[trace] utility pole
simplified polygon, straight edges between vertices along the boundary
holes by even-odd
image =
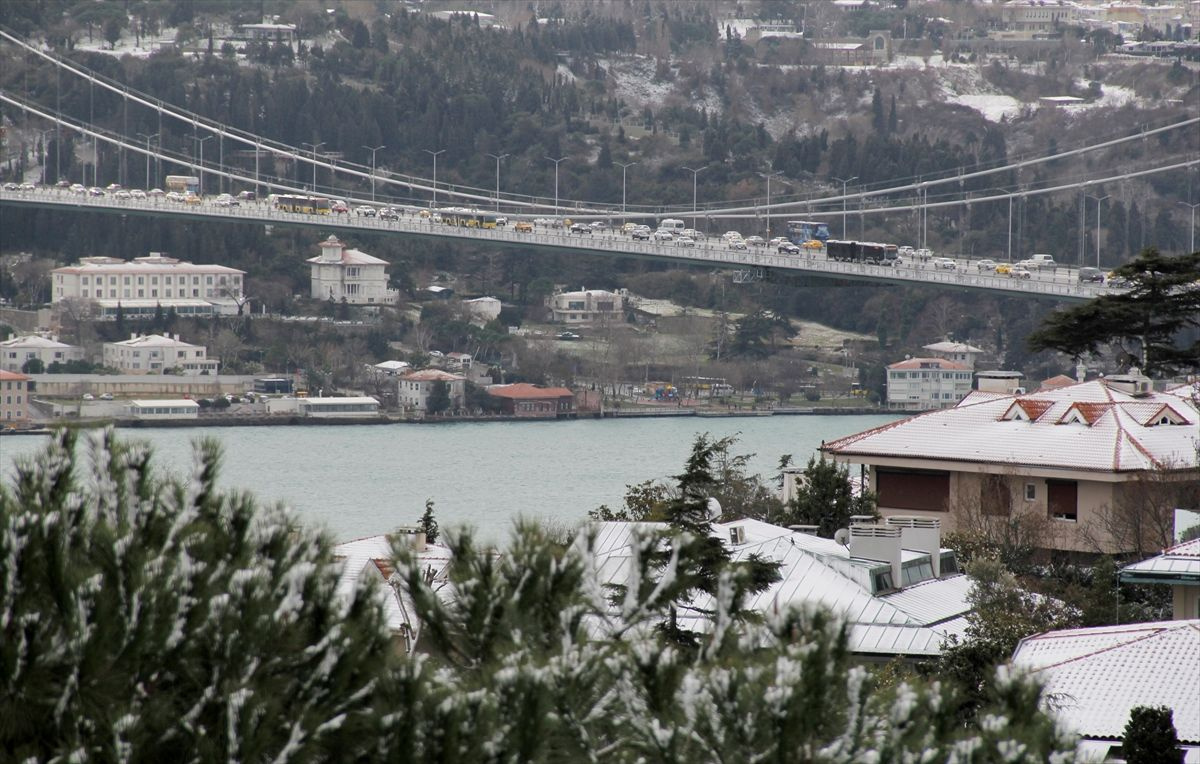
[[[447,150],[443,149],[435,151],[427,149],[423,149],[424,152],[430,154],[433,158],[433,183],[432,206],[436,207],[437,201],[437,156]]]
[[[567,158],[566,156],[558,158],[554,158],[546,156],[545,159],[554,163],[555,167],[555,203],[554,207],[555,211],[556,224],[558,224],[559,210],[559,164]]]
[[[1195,239],[1195,223],[1196,209],[1200,207],[1200,203],[1193,203],[1179,202],[1180,205],[1190,208],[1190,243],[1188,252],[1192,253],[1196,252]]]
[[[639,163],[636,162],[630,162],[628,163],[615,163],[622,167],[622,222],[628,222],[625,220],[626,210],[626,172],[628,168]]]
[[[706,169],[709,166],[704,166],[697,169],[686,167],[680,168],[693,173],[693,205],[692,228],[696,230],[697,200],[697,182],[698,174]]]
[[[160,138],[158,133],[149,135],[138,132],[137,136],[146,140],[146,168],[145,181],[147,189],[153,188],[155,184],[151,183],[150,168],[150,157],[151,159],[150,144],[151,140],[156,140]]]
[[[364,145],[363,148],[371,151],[371,199],[373,203],[376,198],[375,194],[376,170],[376,152],[386,147],[384,144],[377,147],[369,147]]]
[[[501,160],[511,155],[507,153],[500,154],[485,153],[485,155],[495,159],[495,185],[496,211],[499,212],[500,188],[500,164]]]
[[[212,135],[207,136],[200,138],[194,134],[191,138],[199,144],[199,163],[200,167],[199,188],[199,195],[203,196],[205,188],[204,165],[204,143],[208,140],[213,139]]]
[[[1101,203],[1112,195],[1106,195],[1099,197],[1088,195],[1088,199],[1094,199],[1097,203],[1096,239],[1096,267],[1100,268],[1100,253],[1101,221],[1100,215],[1101,209]],[[1081,264],[1082,267],[1082,259]]]
[[[854,176],[848,179],[832,178],[835,182],[841,182],[843,186],[843,237],[848,237],[847,226],[847,211],[846,196],[848,183],[858,179],[859,176]]]
[[[316,193],[317,185],[317,164],[318,156],[317,152],[319,148],[325,145],[325,142],[312,143],[302,142],[302,147],[310,147],[313,155],[312,172],[312,184],[311,189],[314,194]]]

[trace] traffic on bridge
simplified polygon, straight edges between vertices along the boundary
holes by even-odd
[[[1045,254],[1016,263],[942,255],[906,247],[829,239],[827,229],[817,238],[807,225],[789,224],[791,237],[764,238],[731,230],[715,236],[683,227],[685,221],[666,218],[657,229],[613,219],[580,223],[564,217],[505,216],[464,207],[433,208],[362,203],[353,207],[344,200],[302,195],[272,195],[259,200],[249,191],[240,198],[227,194],[209,198],[185,191],[106,189],[61,183],[53,187],[9,183],[0,189],[0,203],[16,209],[39,208],[162,216],[212,222],[249,222],[434,238],[484,246],[495,245],[606,256],[646,258],[686,265],[725,268],[739,271],[739,280],[761,279],[771,273],[855,281],[914,284],[1081,301],[1122,288],[1096,268],[1064,266]]]

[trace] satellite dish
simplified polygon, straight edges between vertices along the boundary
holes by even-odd
[[[850,537],[849,530],[845,528],[840,528],[835,531],[833,538],[835,542],[844,546],[849,546]]]
[[[707,500],[708,519],[713,520],[721,516],[723,510],[719,501],[714,497],[709,497]]]

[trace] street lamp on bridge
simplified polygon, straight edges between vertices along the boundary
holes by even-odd
[[[1100,215],[1101,209],[1101,204],[1104,200],[1109,199],[1112,195],[1105,195],[1101,197],[1097,197],[1092,195],[1088,195],[1087,199],[1094,199],[1097,203],[1096,243],[1096,267],[1100,268],[1100,252],[1101,220]],[[1082,258],[1080,264],[1082,265]]]
[[[436,208],[437,200],[436,194],[437,192],[437,156],[446,151],[444,148],[436,151],[427,149],[421,149],[426,153],[430,154],[433,159],[433,183],[432,206]]]
[[[1196,252],[1195,239],[1195,223],[1196,209],[1200,207],[1200,203],[1195,203],[1179,202],[1180,205],[1190,208],[1190,243],[1188,252],[1192,253]]]
[[[618,161],[617,165],[621,166],[622,170],[622,221],[625,222],[626,206],[626,172],[628,168],[637,164],[637,162],[619,163]]]
[[[157,184],[151,183],[150,166],[150,161],[151,157],[150,144],[151,140],[160,140],[160,134],[156,133],[148,135],[143,133],[138,132],[137,137],[146,139],[146,161],[145,182],[148,190]]]
[[[303,142],[301,144],[302,147],[309,147],[313,155],[312,171],[312,182],[311,189],[315,195],[317,188],[317,171],[318,149],[326,144],[323,142],[311,143]]]
[[[363,148],[371,152],[371,199],[373,203],[375,200],[376,166],[376,152],[386,147],[384,144],[376,147],[370,147],[363,145]]]
[[[569,157],[565,156],[556,158],[546,156],[545,159],[554,163],[555,167],[555,206],[554,204],[556,223],[559,215],[559,164]]]
[[[707,165],[697,169],[695,169],[688,167],[680,167],[682,169],[693,173],[693,205],[692,228],[696,229],[697,224],[696,220],[697,210],[697,182],[698,174],[708,168]]]
[[[200,167],[199,188],[200,195],[203,196],[204,192],[204,149],[204,142],[213,138],[212,134],[201,138],[195,135],[190,137],[199,144],[199,163]]]
[[[758,174],[766,178],[767,183],[766,185],[767,199],[766,213],[767,231],[766,237],[769,241],[772,237],[771,214],[771,178],[784,175],[783,171],[776,171]]]
[[[501,160],[511,155],[509,153],[499,154],[485,153],[486,156],[494,159],[496,164],[495,169],[495,189],[496,209],[497,213],[499,210],[500,188],[500,164]]]
[[[859,176],[855,176],[846,179],[836,178],[831,178],[836,182],[841,182],[843,185],[843,237],[847,237],[847,211],[846,196],[848,183],[858,179]]]

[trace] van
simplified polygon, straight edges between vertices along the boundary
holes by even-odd
[[[683,220],[667,218],[660,221],[659,230],[665,230],[673,232],[680,232],[684,230],[685,224]]]
[[[1048,254],[1032,254],[1028,260],[1028,264],[1031,269],[1035,268],[1040,269],[1052,269],[1056,268],[1056,264],[1052,256]]]

